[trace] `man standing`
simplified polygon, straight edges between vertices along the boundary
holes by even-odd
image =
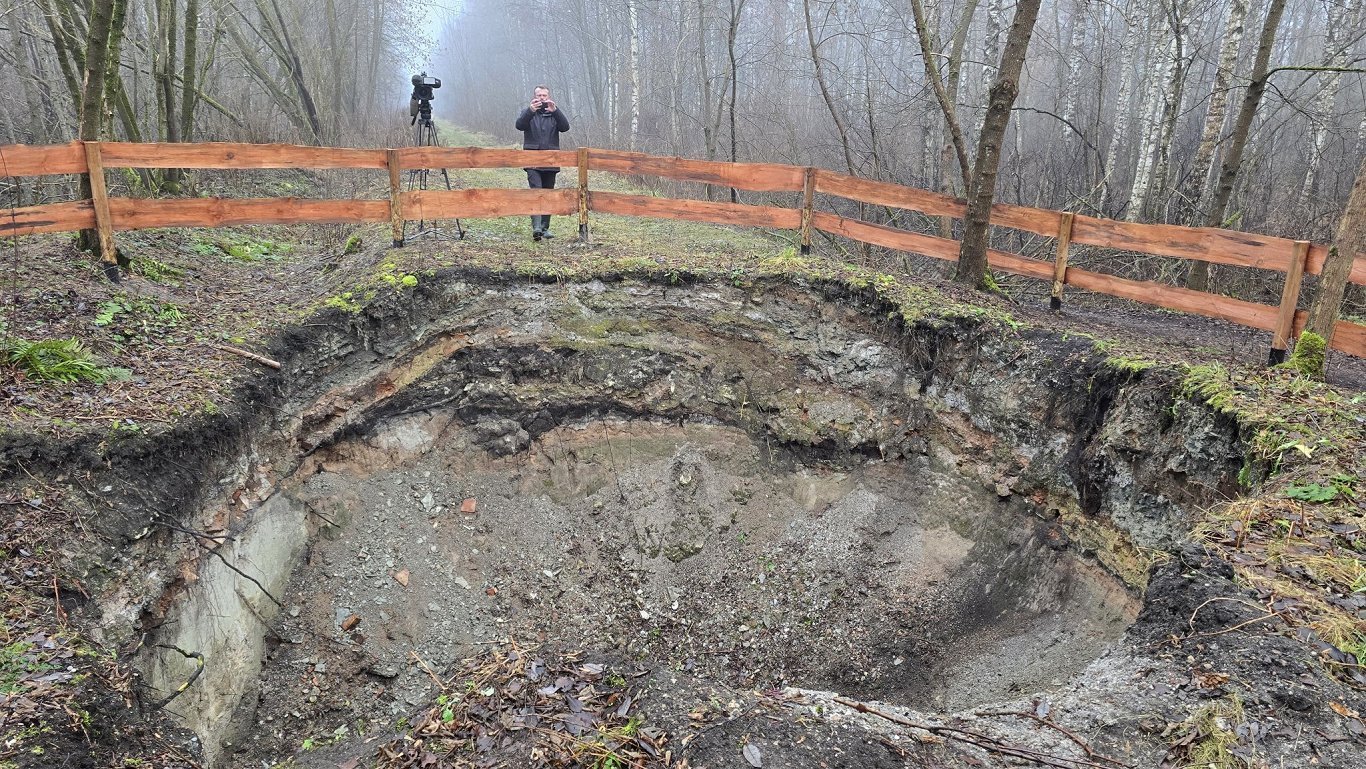
[[[559,150],[559,134],[569,130],[569,120],[551,98],[549,89],[541,84],[534,88],[530,106],[522,111],[515,123],[515,127],[524,133],[523,148],[527,150]],[[553,189],[559,167],[544,167],[540,168],[525,168],[530,189]],[[533,241],[538,241],[555,237],[549,231],[550,215],[531,216]]]

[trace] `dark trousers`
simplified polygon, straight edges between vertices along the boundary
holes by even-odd
[[[554,189],[556,176],[559,170],[530,169],[526,169],[529,187],[533,189]],[[532,215],[531,220],[533,231],[545,232],[549,229],[551,215]]]

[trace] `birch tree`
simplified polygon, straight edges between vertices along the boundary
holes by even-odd
[[[1233,72],[1244,34],[1246,16],[1248,11],[1248,0],[1230,0],[1218,60],[1199,143],[1184,181],[1178,192],[1178,205],[1183,206],[1185,213],[1177,219],[1188,224],[1199,221],[1209,202],[1214,181],[1211,175],[1215,150],[1227,116]]]
[[[1248,78],[1248,82],[1221,165],[1217,184],[1214,191],[1205,224],[1211,227],[1224,226],[1226,212],[1249,139],[1253,122],[1265,91],[1270,69],[1269,64],[1280,22],[1285,10],[1286,0],[1269,0],[1253,66]],[[1188,272],[1186,287],[1198,291],[1207,291],[1209,287],[1209,263],[1202,261],[1193,261]]]
[[[1327,31],[1322,66],[1327,70],[1318,74],[1319,91],[1311,100],[1308,112],[1312,127],[1304,178],[1300,188],[1299,207],[1303,211],[1308,208],[1320,168],[1329,134],[1330,117],[1335,107],[1344,69],[1347,65],[1349,36],[1356,29],[1362,10],[1362,0],[1331,0],[1327,4]]]

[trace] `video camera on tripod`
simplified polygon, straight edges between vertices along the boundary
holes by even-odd
[[[410,125],[416,123],[420,114],[424,123],[431,121],[431,101],[434,97],[434,90],[441,87],[441,82],[439,78],[427,76],[427,73],[423,72],[417,75],[412,76],[411,80],[413,91],[410,97]]]

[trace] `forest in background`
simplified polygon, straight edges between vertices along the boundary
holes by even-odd
[[[445,23],[436,71],[447,79],[447,114],[461,123],[511,140],[511,120],[534,84],[545,81],[575,121],[573,137],[581,144],[696,157],[812,164],[901,184],[965,194],[942,113],[926,74],[910,0],[469,0]],[[1131,220],[1202,225],[1221,157],[1249,79],[1268,0],[1045,0],[1035,28],[1001,162],[998,200]],[[1266,93],[1255,118],[1226,225],[1296,237],[1330,238],[1366,147],[1366,16],[1362,0],[1289,0],[1276,33]],[[970,145],[975,141],[1014,4],[996,0],[924,3],[931,51]]]
[[[512,120],[537,82],[549,84],[573,121],[572,144],[723,160],[788,162],[967,196],[964,158],[972,155],[1016,4],[995,0],[453,0],[445,4],[390,0],[5,0],[0,6],[0,67],[13,76],[0,77],[0,126],[8,142],[55,143],[77,137],[155,141],[233,140],[364,146],[407,144],[408,77],[421,68],[445,81],[436,101],[438,115],[513,142]],[[1330,240],[1366,148],[1366,1],[1357,0],[1045,0],[1038,15],[1002,150],[996,200],[1130,220],[1220,226],[1323,241]],[[1227,204],[1212,200],[1251,85],[1260,87]],[[108,59],[99,125],[82,126],[83,74],[89,50]],[[179,171],[142,173],[143,188],[177,192]],[[868,209],[863,218],[930,231],[936,224]],[[1126,272],[1180,283],[1182,270],[1139,264]],[[111,27],[107,51],[89,47],[101,23]],[[955,153],[954,124],[967,153]]]

